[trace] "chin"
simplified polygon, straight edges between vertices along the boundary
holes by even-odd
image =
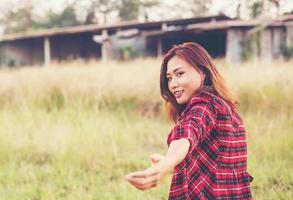
[[[183,99],[184,100],[179,99],[181,100],[177,100],[177,103],[181,105],[184,104],[188,103],[187,102],[187,101]]]

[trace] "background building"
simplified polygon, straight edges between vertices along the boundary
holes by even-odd
[[[97,25],[87,25],[50,29],[45,31],[39,32],[13,34],[5,35],[0,38],[0,66],[36,65],[48,64],[52,61],[63,61],[77,59],[100,59],[104,60],[113,59],[127,59],[136,57],[161,56],[170,49],[173,45],[189,41],[197,42],[203,45],[213,57],[225,57],[229,62],[238,63],[246,59],[258,59],[265,61],[282,58],[286,55],[286,50],[290,49],[293,45],[293,14],[287,14],[270,21],[232,19],[224,15],[160,21],[139,23],[130,21],[118,24],[101,26]]]

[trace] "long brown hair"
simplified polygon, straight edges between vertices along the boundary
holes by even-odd
[[[222,76],[218,72],[214,63],[211,57],[205,49],[200,45],[194,42],[189,42],[178,45],[176,45],[166,53],[163,59],[161,67],[160,78],[160,85],[161,95],[165,101],[166,105],[167,113],[168,117],[176,123],[181,113],[184,108],[184,105],[179,105],[176,100],[173,94],[169,90],[167,76],[166,78],[167,65],[169,61],[172,57],[177,56],[185,60],[198,71],[205,74],[205,78],[203,82],[202,87],[206,86],[214,89],[216,95],[220,97],[230,104],[232,108],[236,108],[237,104],[238,104],[236,99],[231,93],[227,87],[225,82]]]

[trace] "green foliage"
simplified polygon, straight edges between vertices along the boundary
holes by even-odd
[[[97,17],[97,15],[103,16],[102,17],[102,23],[105,24],[109,21],[107,21],[108,17],[108,14],[114,11],[117,11],[119,7],[118,6],[118,1],[116,0],[110,0],[112,1],[106,0],[92,0],[91,3],[91,4],[87,11],[87,15],[85,23],[86,24],[98,23],[100,21]]]
[[[133,55],[132,45],[127,45],[123,47],[122,46],[119,50],[120,58],[122,60],[129,60]]]
[[[253,18],[259,17],[263,12],[264,10],[264,1],[262,0],[261,1],[257,1],[253,2],[251,6],[250,7],[250,16]]]
[[[258,32],[250,36],[245,38],[242,43],[243,48],[242,59],[244,61],[248,61],[254,57],[252,56],[258,56],[260,53],[260,33]]]
[[[38,25],[36,21],[33,19],[31,11],[32,7],[32,5],[27,5],[27,7],[25,7],[17,9],[12,9],[6,12],[6,19],[3,19],[2,22],[5,26],[5,33],[10,33],[21,32],[25,30],[32,30],[36,29]]]
[[[121,20],[136,20],[138,18],[139,8],[139,0],[121,0],[121,3],[119,11],[119,16]]]
[[[49,11],[45,20],[41,20],[37,18],[33,15],[31,11],[33,8],[30,4],[30,6],[14,10],[14,9],[9,10],[3,23],[5,23],[5,32],[6,34],[11,33],[23,32],[41,29],[48,28],[59,27],[79,25],[80,23],[77,19],[75,13],[74,8],[70,5],[64,9],[61,13],[56,13],[52,11]]]
[[[147,9],[159,4],[159,0],[115,0],[111,1],[105,0],[95,0],[91,1],[89,7],[85,9],[86,14],[85,19],[81,19],[77,18],[77,11],[81,1],[73,0],[65,6],[65,8],[60,12],[56,12],[52,10],[47,10],[41,17],[35,14],[33,11],[36,10],[35,4],[30,2],[22,5],[17,5],[12,3],[11,7],[14,8],[6,10],[2,9],[2,15],[0,15],[0,22],[5,28],[5,33],[14,33],[32,31],[49,28],[58,27],[72,26],[86,24],[101,23],[105,24],[109,22],[108,21],[109,14],[118,11],[121,21],[126,20],[137,20],[142,11],[147,18]],[[98,16],[102,18],[98,18]]]
[[[189,5],[190,5],[190,8],[194,16],[203,16],[207,14],[211,7],[212,3],[212,1],[210,0],[191,0]]]
[[[77,20],[75,12],[73,8],[74,7],[67,6],[60,14],[52,11],[51,10],[48,14],[47,20],[44,22],[39,24],[40,28],[44,28],[61,27],[78,25],[81,23]]]
[[[288,60],[293,58],[293,45],[291,46],[284,44],[282,44],[281,47],[281,52],[285,60]]]

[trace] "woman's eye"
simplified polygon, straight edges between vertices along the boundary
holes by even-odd
[[[185,73],[183,72],[178,72],[177,75],[179,77],[180,77]]]
[[[167,77],[167,81],[169,82],[173,79],[171,77]]]

